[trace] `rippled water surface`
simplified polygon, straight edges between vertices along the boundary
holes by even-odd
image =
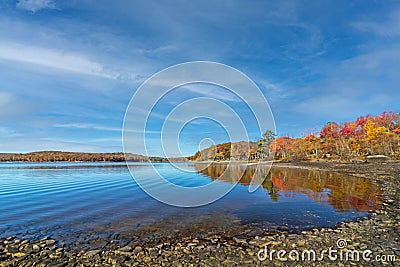
[[[212,204],[197,208],[176,208],[158,202],[144,193],[133,180],[125,164],[102,163],[0,163],[0,235],[53,236],[67,240],[82,239],[81,233],[89,232],[107,235],[126,232],[144,239],[146,235],[161,236],[165,233],[181,231],[206,231],[226,232],[231,227],[250,224],[264,231],[279,229],[299,230],[312,227],[331,226],[338,222],[365,215],[367,211],[379,207],[379,187],[369,180],[331,173],[291,169],[273,169],[259,189],[252,193],[248,193],[248,185],[254,174],[254,168],[238,164],[235,168],[226,171],[226,166],[219,164],[207,165],[181,163],[182,168],[191,171],[186,173],[165,163],[155,164],[157,170],[174,183],[184,186],[200,186],[215,181],[220,185],[228,185],[241,177],[236,177],[237,170],[243,170],[244,174],[239,183],[229,194]],[[138,163],[133,166],[139,175],[146,175],[151,165]],[[153,180],[149,176],[149,184]]]

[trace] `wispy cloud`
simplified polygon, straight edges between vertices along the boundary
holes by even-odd
[[[228,89],[213,85],[209,85],[200,83],[196,84],[189,84],[184,86],[184,90],[186,90],[197,94],[201,96],[204,96],[209,97],[213,99],[218,99],[223,101],[234,102],[239,102],[241,101],[239,97],[233,92]]]
[[[267,100],[276,101],[280,101],[288,97],[290,95],[289,94],[288,90],[287,90],[280,85],[275,83],[270,82],[266,80],[261,80],[259,83],[262,90],[264,93]]]
[[[303,100],[297,100],[290,108],[293,113],[305,114],[310,118],[318,118],[326,120],[348,120],[363,114],[372,113],[378,113],[398,106],[397,101],[400,97],[400,93],[398,89],[400,71],[400,53],[398,49],[390,46],[374,51],[369,51],[349,59],[343,60],[334,70],[326,71],[329,78],[308,85],[307,88],[302,88],[302,94]]]
[[[89,123],[66,123],[64,124],[54,124],[53,127],[62,128],[66,128],[85,129],[89,129],[107,131],[114,131],[121,132],[121,128],[117,127],[114,127],[102,126]]]
[[[165,45],[152,49],[146,49],[140,48],[136,50],[137,52],[145,55],[156,56],[163,56],[167,54],[171,53],[177,50],[177,49],[175,46],[171,45]]]
[[[24,45],[16,43],[0,43],[0,59],[20,62],[30,64],[35,64],[50,68],[82,74],[98,76],[111,79],[115,79],[119,76],[115,73],[105,71],[103,65],[97,62],[90,60],[83,56],[62,51],[51,49]]]
[[[22,136],[22,134],[17,132],[17,131],[14,130],[9,128],[10,127],[0,127],[0,137],[3,138],[15,137]]]
[[[35,104],[26,100],[20,98],[16,96],[12,93],[5,91],[0,91],[0,119],[5,120],[9,120],[13,121],[18,116],[31,113],[36,108]]]
[[[0,142],[0,152],[20,152],[22,153],[34,151],[53,150],[67,151],[86,152],[117,152],[121,151],[121,146],[101,145],[89,144],[85,142],[63,140],[59,139],[48,139],[44,138],[35,140],[24,137],[14,137],[16,138],[9,139],[8,142]]]
[[[104,126],[88,123],[67,123],[63,124],[54,124],[53,127],[60,128],[65,128],[74,129],[72,128],[79,129],[89,129],[102,131],[121,132],[122,132],[122,127],[114,127]],[[143,133],[143,130],[139,129],[133,129],[127,128],[129,129],[125,129],[126,132],[135,133]],[[160,132],[156,131],[146,131],[147,134],[157,134]]]
[[[335,121],[339,120],[345,120],[351,117],[356,117],[364,113],[364,110],[371,110],[372,107],[377,107],[382,106],[382,101],[387,101],[388,99],[377,98],[366,100],[368,101],[359,102],[357,96],[351,96],[344,94],[339,94],[336,92],[321,95],[310,98],[298,103],[291,108],[299,113],[306,115],[309,117],[319,118],[324,119],[328,121],[331,120]]]
[[[55,2],[52,0],[19,0],[17,3],[17,7],[21,9],[27,10],[32,12],[36,12],[40,10],[47,9],[55,9],[56,7]]]
[[[396,37],[400,36],[400,8],[391,12],[387,18],[382,21],[372,21],[369,19],[358,21],[351,23],[352,26],[360,31],[369,33],[373,33],[380,36],[389,37]]]
[[[9,105],[12,101],[13,97],[11,93],[7,92],[1,92],[0,90],[0,108],[2,108],[7,105]]]
[[[397,81],[400,74],[400,51],[397,46],[386,45],[386,47],[372,51],[370,51],[342,62],[341,66],[342,70],[348,74],[358,75],[361,79],[369,79],[373,77],[378,78],[382,77],[386,77],[386,80],[390,80]]]

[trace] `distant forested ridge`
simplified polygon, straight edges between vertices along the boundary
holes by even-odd
[[[114,153],[91,153],[73,152],[51,151],[39,151],[41,152],[21,153],[6,153],[0,154],[0,161],[4,162],[9,161],[36,162],[80,162],[78,161],[87,162],[121,162],[125,161],[125,157],[124,153],[120,152]],[[148,157],[144,156],[135,154],[127,154],[126,160],[134,162],[156,161],[160,161],[163,159],[159,158]]]

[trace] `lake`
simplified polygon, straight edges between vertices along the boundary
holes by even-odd
[[[300,231],[308,228],[332,226],[339,222],[366,216],[369,210],[378,209],[380,192],[379,186],[368,179],[354,177],[336,173],[295,169],[272,169],[260,187],[253,193],[249,193],[248,186],[254,172],[254,167],[237,164],[237,168],[245,168],[243,177],[235,177],[235,171],[226,171],[226,165],[222,164],[205,165],[196,163],[177,163],[182,168],[176,168],[166,163],[154,163],[155,168],[172,182],[182,186],[190,187],[203,185],[216,181],[221,186],[240,181],[226,196],[211,204],[195,208],[178,208],[161,203],[148,196],[134,181],[125,163],[0,163],[0,235],[4,237],[14,235],[22,237],[40,238],[50,236],[66,244],[81,244],[99,246],[107,239],[113,237],[128,238],[143,242],[150,242],[159,238],[181,235],[198,236],[216,234],[237,234],[256,235],[268,231]],[[140,175],[146,176],[152,166],[148,163],[132,163],[131,167]],[[148,183],[152,183],[151,176]]]

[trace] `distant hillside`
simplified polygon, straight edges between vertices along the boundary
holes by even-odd
[[[0,162],[121,162],[125,161],[125,157],[124,153],[120,152],[110,153],[95,153],[73,152],[51,151],[38,151],[40,152],[20,153],[0,153]],[[126,161],[133,162],[146,162],[150,161],[155,162],[178,161],[187,161],[187,158],[176,158],[168,159],[160,157],[149,157],[137,154],[128,153],[126,157]]]
[[[39,162],[59,162],[63,161],[68,162],[75,162],[79,161],[88,162],[121,162],[125,161],[125,157],[123,153],[119,152],[115,153],[91,153],[73,152],[51,151],[39,151],[41,152],[21,153],[6,153],[0,154],[0,161],[4,162],[7,161]],[[149,161],[148,157],[140,155],[134,154],[129,154],[127,157],[127,161],[138,162]]]
[[[243,141],[239,142],[231,143],[231,142],[215,145],[197,152],[196,154],[187,158],[192,161],[211,160],[244,160],[251,159],[255,158],[259,146],[257,142],[248,142]]]

